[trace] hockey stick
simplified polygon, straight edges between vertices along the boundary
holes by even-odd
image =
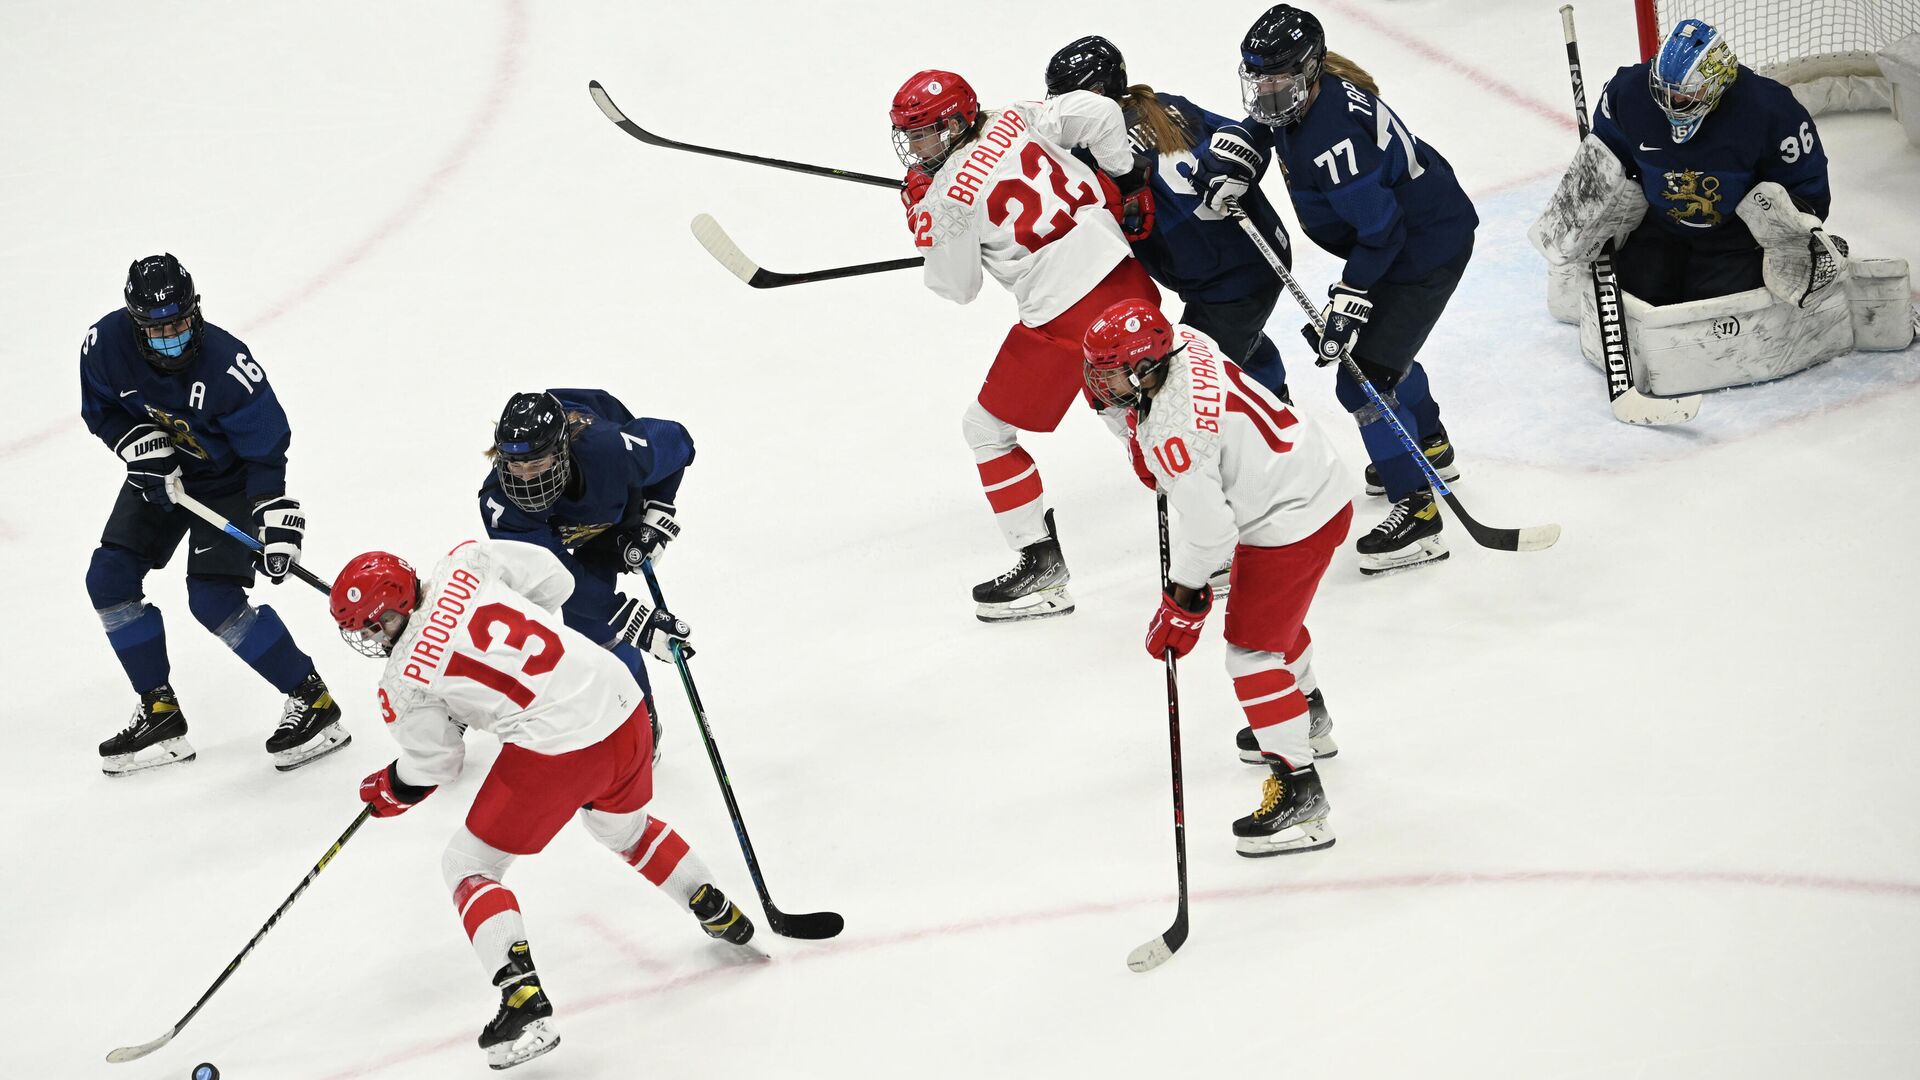
[[[1174,650],[1169,647],[1164,654],[1166,674],[1176,860],[1179,893],[1177,913],[1171,926],[1159,937],[1134,949],[1128,956],[1128,967],[1135,972],[1151,971],[1167,961],[1185,942],[1189,929],[1189,893],[1184,826],[1184,803],[1176,661]],[[1167,495],[1162,491],[1158,496],[1158,524],[1161,577],[1163,593],[1170,587],[1170,550]]]
[[[1558,524],[1547,524],[1517,529],[1489,527],[1481,524],[1468,513],[1350,354],[1342,349],[1340,362],[1421,469],[1429,486],[1445,500],[1475,542],[1486,548],[1509,551],[1527,551],[1542,550],[1556,543],[1562,530]],[[1322,319],[1310,300],[1251,220],[1243,214],[1236,214],[1242,229],[1269,263],[1274,272],[1300,305],[1317,332],[1325,330]]]
[[[842,916],[836,912],[789,913],[781,911],[772,901],[733,792],[727,771],[722,761],[686,660],[676,642],[672,647],[674,661],[724,798],[734,828],[765,913],[769,929],[782,936],[801,939],[826,939],[839,935],[845,925]],[[666,605],[650,561],[643,561],[641,567],[657,610],[665,609]]]
[[[1701,406],[1700,395],[1667,399],[1655,398],[1641,392],[1634,384],[1630,351],[1624,321],[1622,295],[1613,264],[1615,244],[1608,238],[1592,265],[1591,274],[1610,402],[1617,421],[1643,425],[1663,425],[1684,423],[1693,419]],[[1584,140],[1590,129],[1571,3],[1560,8],[1580,140]]]
[[[747,257],[710,215],[700,214],[692,220],[691,229],[698,242],[731,273],[752,287],[763,289],[884,272],[921,266],[925,260],[920,257],[891,260],[796,273],[784,273],[766,270]]]
[[[651,145],[815,175],[819,175],[898,190],[904,185],[901,180],[828,167],[765,157],[691,144],[665,138],[642,128],[616,106],[601,85],[596,80],[590,80],[588,88],[596,104],[606,116],[628,135],[644,143]]]
[[[169,480],[170,493],[175,503],[244,545],[257,554],[263,552],[264,547],[257,538],[238,528],[222,516],[185,492],[178,479]],[[331,594],[331,584],[307,570],[296,561],[290,565],[290,573],[325,594]]]
[[[165,1034],[147,1043],[115,1049],[106,1056],[109,1063],[129,1062],[144,1057],[167,1044],[177,1035],[229,978],[254,948],[372,814],[373,807],[369,804],[358,813],[352,822],[319,859],[303,879],[186,1014]]]

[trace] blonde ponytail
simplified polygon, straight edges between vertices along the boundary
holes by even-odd
[[[1323,64],[1325,73],[1339,79],[1343,79],[1371,95],[1378,98],[1380,91],[1373,77],[1356,63],[1340,54],[1330,51],[1325,56]]]
[[[1131,133],[1149,149],[1161,154],[1170,154],[1191,151],[1197,142],[1184,120],[1159,101],[1152,88],[1145,84],[1137,84],[1128,88],[1123,103],[1134,108],[1137,120]]]

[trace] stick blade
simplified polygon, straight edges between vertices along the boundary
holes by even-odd
[[[727,270],[742,281],[752,286],[762,269],[742,252],[713,217],[704,213],[696,216],[691,223],[691,231],[698,242]]]
[[[122,1047],[109,1052],[106,1060],[110,1063],[125,1063],[145,1057],[170,1042],[178,1030],[174,1029],[154,1040],[136,1046]]]
[[[789,914],[769,906],[767,912],[769,929],[781,936],[806,940],[822,940],[838,936],[844,930],[844,920],[840,914],[833,912],[824,912]]]
[[[627,117],[613,102],[598,80],[590,80],[588,86],[590,94],[597,105],[609,120],[617,124],[627,121]]]
[[[1551,547],[1560,539],[1561,527],[1555,523],[1519,529],[1515,551],[1538,551]]]
[[[1136,948],[1129,954],[1127,962],[1129,969],[1137,973],[1142,973],[1154,970],[1172,958],[1186,940],[1188,927],[1183,913],[1164,934]]]
[[[1612,401],[1612,408],[1616,419],[1629,424],[1653,426],[1677,425],[1691,421],[1698,414],[1702,400],[1700,395],[1677,398],[1655,398],[1631,388]]]

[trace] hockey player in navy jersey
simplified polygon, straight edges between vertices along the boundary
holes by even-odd
[[[605,390],[559,389],[513,395],[502,412],[489,453],[494,467],[479,492],[480,511],[490,538],[534,543],[556,553],[576,583],[562,610],[567,625],[615,653],[632,671],[645,694],[658,745],[658,720],[641,651],[671,663],[670,640],[685,641],[690,629],[670,613],[620,591],[620,574],[639,571],[644,562],[658,563],[667,545],[679,535],[675,502],[685,469],[694,458],[694,446],[685,426],[671,420],[637,417]]]
[[[1599,98],[1592,129],[1643,191],[1649,209],[1617,250],[1614,264],[1622,289],[1651,304],[1662,305],[1711,298],[1762,286],[1762,247],[1737,208],[1755,186],[1770,181],[1780,184],[1799,211],[1825,221],[1831,204],[1826,150],[1809,114],[1786,87],[1739,64],[1727,41],[1708,23],[1688,18],[1675,26],[1653,61],[1619,68]],[[1828,249],[1809,234],[1802,245],[1811,263],[1831,259]]]
[[[174,504],[170,481],[233,522],[249,526],[264,546],[259,567],[277,584],[299,560],[306,522],[299,502],[285,494],[290,425],[269,382],[246,344],[204,319],[193,280],[172,254],[139,259],[129,268],[124,305],[90,327],[80,351],[81,410],[89,429],[123,460],[127,474],[87,573],[86,590],[139,700],[129,725],[99,746],[104,771],[113,776],[194,759],[184,714],[173,690],[161,609],[146,602],[142,584],[148,571],[165,566],[186,537],[188,606],[196,619],[286,697],[280,722],[265,743],[278,770],[295,769],[350,742],[328,688],[272,607],[250,605],[246,591],[253,583],[256,555]]]
[[[1145,84],[1129,84],[1123,55],[1109,39],[1096,35],[1078,38],[1053,54],[1044,75],[1049,98],[1083,89],[1119,101],[1134,152],[1151,158],[1150,187],[1153,209],[1147,234],[1137,239],[1130,235],[1133,253],[1159,285],[1176,292],[1185,305],[1179,320],[1211,337],[1247,374],[1285,400],[1289,400],[1281,353],[1264,331],[1282,290],[1276,276],[1236,221],[1206,205],[1194,184],[1198,164],[1195,154],[1217,130],[1233,122],[1179,96],[1157,91]],[[1243,193],[1239,204],[1291,266],[1289,237],[1278,215],[1261,190],[1254,188]]]
[[[1417,353],[1443,311],[1472,254],[1477,215],[1442,154],[1416,138],[1379,96],[1373,78],[1346,58],[1328,51],[1323,28],[1311,13],[1281,4],[1261,15],[1242,42],[1241,82],[1249,122],[1216,130],[1201,156],[1197,186],[1215,211],[1229,211],[1259,180],[1268,161],[1277,157],[1301,228],[1320,247],[1346,260],[1340,281],[1330,288],[1322,335],[1305,328],[1319,365],[1334,362],[1342,349],[1350,351],[1445,480],[1457,478],[1451,447]],[[1447,558],[1435,501],[1416,462],[1342,367],[1335,382],[1338,399],[1356,418],[1372,464],[1366,475],[1369,493],[1385,493],[1394,504],[1387,518],[1356,542],[1362,573],[1375,574]]]

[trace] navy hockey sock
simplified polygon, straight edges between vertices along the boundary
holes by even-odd
[[[141,694],[165,684],[171,675],[161,611],[145,603],[141,583],[147,568],[130,550],[103,544],[93,555],[86,578],[87,591],[112,645],[135,691]]]
[[[1353,413],[1370,460],[1378,470],[1388,499],[1397,502],[1415,490],[1427,486],[1424,474],[1404,447],[1386,419],[1367,398],[1364,391],[1343,370],[1336,381],[1336,397]],[[1410,435],[1418,430],[1412,409],[1398,399],[1398,392],[1381,391],[1383,397]],[[1422,372],[1421,385],[1426,384]]]
[[[1432,397],[1427,375],[1422,365],[1416,361],[1408,374],[1396,387],[1396,396],[1411,413],[1414,421],[1407,429],[1417,440],[1431,438],[1440,432],[1441,426],[1439,406]]]
[[[314,669],[312,661],[297,647],[280,618],[270,606],[254,607],[247,603],[246,593],[236,581],[188,577],[188,600],[196,618],[226,644],[233,652],[282,693],[291,694]]]

